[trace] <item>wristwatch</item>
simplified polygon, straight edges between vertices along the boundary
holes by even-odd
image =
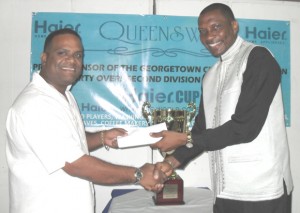
[[[141,179],[142,179],[143,175],[143,173],[140,168],[136,168],[134,175],[136,179],[135,180],[134,184],[139,184]]]
[[[189,132],[186,132],[187,136],[187,140],[186,147],[188,148],[192,148],[193,146],[192,134],[191,131],[187,131]]]

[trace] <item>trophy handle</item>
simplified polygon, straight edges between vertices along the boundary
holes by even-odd
[[[188,112],[189,122],[191,122],[195,116],[196,114],[196,107],[195,103],[191,102],[188,104],[188,108],[192,109],[190,110],[192,111]]]
[[[146,120],[149,126],[151,125],[151,121],[150,123],[151,118],[151,114],[150,109],[151,105],[150,103],[146,101],[146,103],[145,101],[142,107],[142,114],[143,116]]]

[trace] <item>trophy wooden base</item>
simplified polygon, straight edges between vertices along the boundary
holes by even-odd
[[[184,204],[183,197],[183,181],[179,175],[175,174],[174,174],[164,183],[164,187],[162,191],[160,192],[155,194],[155,196],[153,196],[153,200],[156,206],[157,205],[180,205]]]

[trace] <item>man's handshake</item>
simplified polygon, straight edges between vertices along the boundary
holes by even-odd
[[[164,186],[164,182],[169,179],[167,178],[170,176],[174,173],[175,168],[176,168],[181,164],[173,157],[170,156],[166,158],[162,162],[158,162],[154,165],[150,164],[144,164],[141,168],[141,170],[143,174],[143,176],[140,181],[140,185],[144,187],[146,190],[150,190],[156,192],[158,192],[162,190]]]

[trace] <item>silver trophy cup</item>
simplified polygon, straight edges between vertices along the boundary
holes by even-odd
[[[142,114],[145,119],[146,119],[147,123],[149,126],[165,122],[168,130],[172,131],[181,132],[183,133],[188,132],[191,125],[191,123],[196,113],[196,107],[195,103],[192,102],[187,105],[187,110],[180,110],[168,108],[166,109],[151,109],[151,104],[148,102],[144,102],[143,106],[142,107]],[[166,153],[162,152],[161,153],[165,158],[166,154]],[[171,152],[167,152],[168,155],[174,151],[169,151]]]

